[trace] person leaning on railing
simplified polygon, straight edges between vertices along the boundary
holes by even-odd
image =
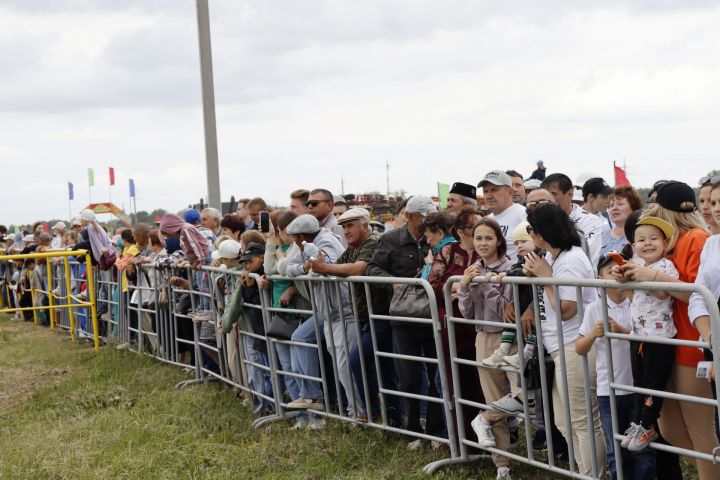
[[[327,263],[335,263],[345,249],[336,235],[329,230],[321,227],[317,218],[310,214],[303,214],[294,219],[285,229],[298,247],[297,254],[289,260],[286,272],[288,277],[294,277],[311,274],[311,260],[318,257],[321,251]],[[312,286],[315,300],[316,314],[308,319],[297,328],[290,339],[294,342],[316,344],[316,326],[326,332],[324,323],[333,320],[323,300],[325,298],[323,282],[315,282]],[[321,373],[317,350],[292,344],[291,349],[291,360],[293,372],[307,376],[319,377]],[[325,409],[321,385],[316,381],[299,378],[300,398],[288,404],[288,408],[318,410]],[[330,214],[333,222],[336,226],[336,219]],[[321,421],[314,425],[322,425]]]
[[[356,419],[361,423],[366,423],[370,414],[365,398],[361,362],[365,362],[365,367],[369,382],[370,410],[375,419],[380,417],[377,374],[373,360],[373,345],[369,326],[367,302],[364,285],[356,284],[355,292],[357,310],[353,311],[354,319],[346,319],[346,335],[349,343],[355,344],[351,349],[348,356],[338,344],[340,339],[339,332],[335,332],[336,359],[341,378],[345,375],[346,361],[353,373],[357,400],[359,404]],[[370,215],[367,209],[356,207],[345,212],[338,217],[337,221],[343,230],[348,247],[334,264],[325,262],[323,255],[311,262],[311,268],[316,273],[338,277],[363,276],[378,244],[378,237],[373,235],[369,225]],[[386,351],[391,349],[391,331],[388,321],[378,320],[375,324],[376,339],[381,350]],[[370,285],[373,312],[377,314],[388,314],[382,310],[387,305],[386,290],[375,285]],[[391,389],[395,388],[393,364],[385,359],[380,359],[384,386]],[[390,421],[400,426],[400,414],[397,398],[388,395],[386,404]],[[342,300],[350,310],[352,306],[348,284],[341,283],[339,287],[343,294]],[[355,340],[356,335],[353,320],[358,322],[361,333],[360,339]],[[361,342],[364,358],[360,358],[360,350],[357,345]]]
[[[430,247],[419,228],[426,215],[436,210],[429,197],[421,196],[413,196],[407,203],[405,209],[407,222],[404,227],[392,230],[380,237],[379,244],[366,271],[367,276],[411,278],[417,277],[423,267],[423,261]],[[437,358],[433,329],[431,325],[422,325],[415,323],[397,321],[392,324],[393,353],[433,358]],[[399,379],[399,391],[416,394],[421,394],[424,375],[430,385],[430,395],[440,396],[434,381],[437,368],[434,364],[407,360],[395,359],[395,364]],[[425,433],[438,436],[443,434],[444,426],[442,405],[435,402],[427,402],[428,406]],[[408,430],[415,432],[423,432],[420,422],[420,400],[405,397],[404,402]],[[409,443],[409,448],[416,448],[419,444],[414,440]]]
[[[441,334],[444,346],[445,368],[449,391],[454,391],[447,324],[445,320],[446,311],[444,297],[444,286],[449,278],[456,275],[462,275],[469,266],[477,262],[479,258],[473,243],[473,227],[482,218],[473,211],[467,209],[459,211],[448,231],[454,234],[458,241],[444,244],[434,256],[428,280],[434,290],[438,304],[438,314],[441,324]],[[475,361],[475,326],[456,322],[454,326],[457,352],[458,358]],[[467,398],[483,401],[483,395],[477,370],[474,366],[457,364],[462,394]],[[463,409],[465,431],[470,432],[472,422],[479,410],[466,404]],[[451,294],[453,301],[452,316],[461,317],[457,297],[459,283],[454,283]],[[426,228],[431,224],[425,223]]]
[[[575,286],[545,286],[543,290],[539,290],[542,334],[544,347],[555,363],[554,381],[552,388],[553,406],[556,424],[568,443],[572,441],[575,458],[581,474],[592,475],[592,455],[596,456],[599,478],[604,478],[606,473],[606,445],[601,426],[596,390],[595,372],[591,369],[588,384],[591,391],[591,411],[587,412],[585,400],[585,381],[583,371],[583,358],[574,350],[580,324],[578,301]],[[589,259],[580,246],[581,240],[574,223],[563,208],[555,204],[545,204],[528,212],[529,232],[536,246],[546,250],[547,254],[542,258],[531,252],[527,255],[524,268],[527,274],[538,277],[555,277],[577,279],[593,278],[595,274]],[[585,308],[594,300],[594,290],[589,288],[582,288],[582,303]],[[557,318],[559,314],[564,344],[560,345]],[[562,368],[559,349],[564,347],[565,373]],[[566,410],[569,410],[572,429],[572,437],[567,421]],[[595,451],[591,449],[590,437],[594,433]],[[566,403],[563,391],[567,381],[568,398]],[[558,296],[560,303],[560,312],[556,310]]]

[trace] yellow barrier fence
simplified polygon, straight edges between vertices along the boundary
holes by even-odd
[[[9,261],[33,259],[37,262],[44,260],[47,266],[47,291],[31,288],[30,292],[33,300],[33,307],[18,307],[10,308],[0,305],[0,313],[12,313],[32,310],[35,323],[40,324],[37,311],[49,311],[50,328],[54,329],[56,325],[56,309],[68,309],[72,341],[76,341],[75,314],[75,308],[86,308],[90,310],[93,328],[93,338],[95,351],[99,351],[100,341],[98,330],[98,324],[95,291],[90,253],[86,250],[78,250],[76,251],[50,251],[39,253],[7,255],[0,255],[0,261]],[[72,296],[71,282],[70,257],[84,257],[85,257],[87,289],[87,302]],[[67,294],[62,297],[53,292],[53,269],[51,263],[52,259],[62,259]],[[48,305],[35,306],[35,293],[48,295]]]

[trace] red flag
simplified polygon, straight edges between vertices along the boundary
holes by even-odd
[[[109,167],[109,182],[110,186],[113,186],[115,183],[115,178],[114,169],[113,167]]]
[[[614,164],[615,186],[631,185],[627,177],[624,169]]]

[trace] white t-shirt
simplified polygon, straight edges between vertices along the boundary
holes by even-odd
[[[577,229],[581,231],[587,243],[591,262],[592,265],[597,265],[599,259],[602,246],[603,221],[598,216],[587,211],[574,203],[569,217],[575,224]]]
[[[700,265],[696,279],[695,284],[704,286],[710,290],[716,300],[720,297],[720,268],[717,267],[720,265],[720,235],[715,235],[708,238],[701,253]],[[692,293],[690,299],[688,313],[693,326],[698,317],[709,315],[708,307],[703,297],[698,293]]]
[[[517,262],[517,258],[515,246],[512,240],[512,233],[517,226],[526,220],[527,215],[525,207],[516,203],[514,203],[502,212],[498,214],[491,213],[488,217],[493,218],[500,226],[507,244],[507,254],[514,263]]]
[[[631,304],[632,316],[632,329],[634,334],[645,336],[656,336],[673,338],[677,331],[673,319],[673,297],[669,296],[663,299],[656,298],[651,291],[643,290],[634,290]],[[674,278],[679,278],[679,274],[671,261],[666,258],[662,258],[656,262],[645,266],[663,273]]]
[[[563,252],[554,260],[548,252],[545,258],[552,267],[553,278],[560,278],[571,280],[595,278],[594,272],[589,260],[581,248],[573,246],[570,250]],[[547,293],[547,287],[545,287],[540,300],[541,326],[544,346],[549,354],[559,349],[559,342],[555,306],[550,304]],[[566,345],[574,342],[578,334],[580,323],[580,317],[576,314],[571,318],[561,322],[564,344]],[[557,295],[558,291],[560,300],[564,300],[577,302],[576,287],[572,286],[553,287]],[[596,299],[595,290],[591,288],[582,288],[582,303],[585,308]]]
[[[615,383],[633,386],[631,359],[630,342],[623,340],[611,340],[611,350]],[[607,339],[598,337],[593,344],[596,351],[597,396],[610,396],[607,368],[607,354],[606,349]],[[631,328],[631,320],[630,303],[627,299],[618,304],[607,298],[608,317],[614,319],[617,323],[626,328]],[[588,306],[584,313],[584,318],[579,330],[579,335],[587,336],[597,322],[603,320],[601,299],[598,297],[593,303]],[[616,395],[623,395],[633,393],[616,389]]]

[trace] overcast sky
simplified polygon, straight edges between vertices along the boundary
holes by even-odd
[[[385,191],[385,161],[390,162],[390,189],[434,195],[437,181],[476,183],[488,170],[515,168],[528,177],[536,160],[543,158],[550,172],[562,171],[574,179],[593,174],[612,180],[612,161],[627,162],[628,176],[636,186],[648,186],[658,178],[673,178],[692,183],[720,163],[720,1],[545,1],[300,0],[210,1],[222,198],[261,195],[274,204],[287,205],[287,193],[296,188],[324,187],[339,193],[342,174],[346,192]],[[67,180],[75,184],[74,215],[88,203],[87,167],[96,169],[92,201],[108,200],[108,166],[116,167],[115,204],[128,206],[128,177],[136,180],[138,210],[177,210],[206,195],[200,80],[194,0],[92,1],[69,0],[0,0],[0,224],[68,217]]]

